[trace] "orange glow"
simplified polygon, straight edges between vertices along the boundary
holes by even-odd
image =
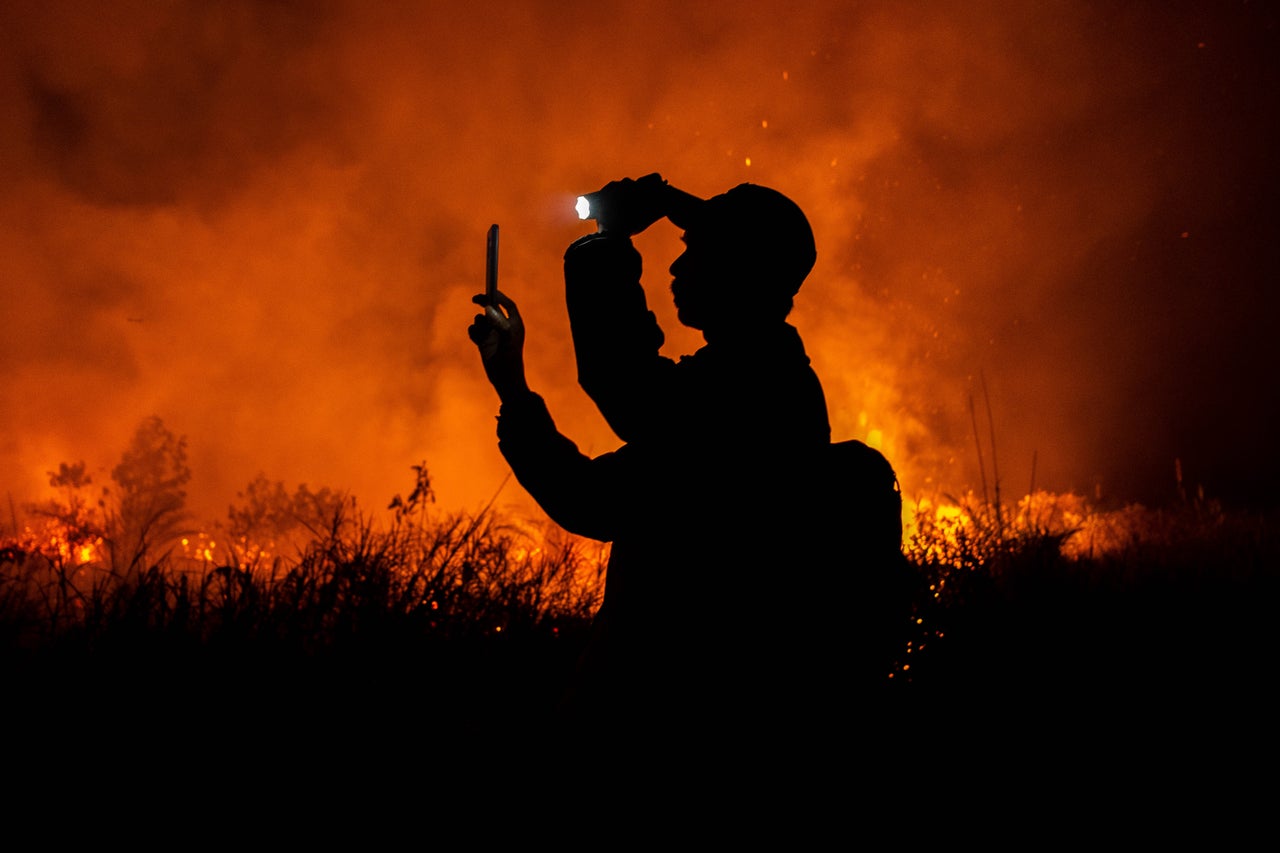
[[[38,526],[24,526],[19,535],[5,538],[5,543],[29,554],[38,554],[54,564],[87,567],[101,565],[109,559],[104,539],[100,535],[86,533],[70,526],[57,518],[44,518]]]
[[[250,477],[334,487],[375,508],[402,487],[410,463],[426,459],[443,505],[474,509],[487,504],[537,517],[497,450],[492,421],[498,405],[464,331],[484,277],[480,238],[491,221],[504,228],[503,283],[527,319],[529,376],[567,434],[593,455],[619,443],[576,385],[562,292],[561,252],[587,228],[571,213],[575,194],[657,170],[677,186],[707,196],[748,180],[781,188],[809,213],[820,258],[792,313],[827,393],[835,439],[863,439],[893,461],[908,499],[908,536],[924,528],[954,546],[981,531],[966,495],[980,487],[966,405],[980,373],[988,378],[1010,519],[1072,533],[1066,545],[1081,555],[1121,547],[1137,512],[1092,510],[1073,496],[1103,492],[1107,507],[1162,493],[1170,459],[1183,453],[1193,486],[1211,455],[1223,471],[1260,456],[1252,446],[1273,419],[1223,410],[1252,400],[1203,366],[1202,352],[1271,351],[1235,345],[1242,326],[1275,315],[1267,301],[1229,298],[1250,246],[1212,243],[1241,213],[1230,191],[1271,161],[1272,135],[1249,126],[1258,74],[1223,75],[1251,57],[1247,33],[1268,31],[1255,3],[1188,42],[1178,11],[1111,12],[1094,4],[753,3],[749,16],[681,3],[599,3],[595,15],[567,15],[552,3],[387,9],[341,0],[317,10],[278,4],[125,6],[104,17],[76,4],[5,4],[0,19],[8,44],[0,93],[11,130],[0,142],[0,253],[7,324],[0,480],[18,505],[47,496],[45,472],[61,460],[87,458],[101,484],[138,421],[154,413],[191,444],[191,526],[211,529]],[[666,267],[680,251],[679,232],[665,222],[639,237],[649,299],[676,358],[702,342],[675,321]],[[190,560],[250,564],[293,556],[289,544],[199,535],[181,545]],[[68,561],[103,562],[103,544],[66,543]],[[1222,304],[1197,295],[1202,281],[1214,281]],[[1196,342],[1172,365],[1171,344]]]
[[[217,564],[224,559],[216,541],[208,534],[202,532],[190,537],[181,538],[182,556],[189,560],[205,564]],[[240,565],[251,565],[255,563],[258,555],[262,553],[258,548],[250,547],[239,551],[236,556],[241,558]]]

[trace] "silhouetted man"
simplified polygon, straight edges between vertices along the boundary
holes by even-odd
[[[515,303],[500,293],[499,306],[477,317],[470,331],[501,402],[498,430],[501,450],[521,483],[555,521],[574,533],[613,543],[604,599],[583,664],[577,700],[582,708],[626,709],[661,719],[696,719],[699,714],[767,717],[782,709],[825,700],[835,682],[831,670],[841,574],[815,564],[831,551],[823,542],[821,496],[813,490],[814,477],[831,445],[824,393],[787,314],[816,257],[812,231],[800,208],[776,191],[746,183],[703,202],[652,177],[609,184],[595,200],[621,209],[601,212],[602,231],[573,243],[565,257],[566,293],[580,382],[625,445],[591,460],[557,430],[541,398],[526,386],[522,361],[523,326]],[[671,265],[672,291],[680,322],[702,332],[707,345],[676,362],[658,354],[664,338],[640,285],[641,261],[629,238],[664,215],[684,230],[685,252]]]

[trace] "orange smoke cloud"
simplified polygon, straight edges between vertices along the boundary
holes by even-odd
[[[474,507],[497,491],[507,472],[493,439],[496,402],[464,333],[483,274],[483,236],[490,221],[503,224],[502,286],[518,299],[530,327],[528,365],[563,429],[593,453],[617,443],[576,387],[560,288],[560,255],[581,229],[572,198],[617,177],[659,170],[677,186],[707,196],[746,180],[778,187],[806,209],[818,234],[819,260],[793,315],[828,392],[836,438],[878,438],[911,491],[974,483],[968,401],[980,373],[988,382],[1003,475],[1022,490],[1035,453],[1037,486],[1141,498],[1173,490],[1173,459],[1220,489],[1253,498],[1276,411],[1274,382],[1244,381],[1276,361],[1275,317],[1274,11],[1207,3],[1099,9],[1089,4],[751,4],[730,10],[677,3],[479,3],[444,10],[411,5],[239,3],[5,5],[0,22],[9,39],[0,85],[8,121],[0,136],[0,261],[6,322],[0,480],[19,499],[39,494],[57,461],[87,459],[105,475],[139,420],[154,413],[190,441],[194,509],[213,518],[254,475],[352,490],[372,507],[408,485],[410,464],[426,459],[443,503]],[[676,355],[699,345],[670,311],[666,274],[679,235],[666,224],[640,238],[649,293]]]

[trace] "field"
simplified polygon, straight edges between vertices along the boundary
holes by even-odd
[[[407,502],[398,499],[387,522],[375,522],[333,495],[274,494],[296,508],[312,501],[312,521],[276,526],[273,552],[248,542],[253,522],[242,518],[242,543],[213,560],[209,534],[165,540],[162,552],[135,532],[132,548],[119,549],[127,524],[117,517],[115,533],[75,515],[73,503],[46,517],[40,531],[8,539],[0,556],[0,642],[9,678],[41,682],[55,694],[88,691],[128,706],[145,697],[166,703],[180,692],[233,696],[265,713],[276,703],[309,714],[308,692],[336,689],[380,703],[472,721],[549,712],[582,644],[602,592],[606,551],[600,545],[486,511],[473,516],[444,512],[433,506],[423,468],[418,489]],[[913,623],[903,628],[902,653],[887,673],[891,693],[922,701],[984,701],[1032,692],[1069,703],[1114,701],[1117,696],[1229,694],[1268,682],[1274,641],[1270,616],[1279,581],[1277,529],[1273,516],[1190,503],[1161,511],[1133,508],[1115,514],[1106,549],[1090,555],[1067,547],[1081,531],[1033,523],[1009,509],[997,529],[993,512],[969,505],[914,527],[904,544],[913,586]],[[1078,517],[1096,525],[1102,512]],[[803,576],[805,566],[779,568]]]
[[[183,447],[156,422],[113,474],[114,486],[97,497],[81,465],[64,465],[50,476],[61,497],[11,518],[12,532],[0,541],[0,662],[6,723],[34,767],[49,767],[86,753],[107,764],[144,754],[161,763],[180,755],[288,756],[289,767],[314,767],[314,761],[427,762],[447,754],[540,755],[576,747],[556,711],[602,596],[608,548],[527,520],[436,507],[426,466],[416,466],[413,489],[380,513],[365,513],[340,494],[255,480],[223,523],[196,533],[182,514]],[[912,611],[878,684],[848,684],[853,709],[845,734],[872,742],[881,757],[951,762],[958,753],[1032,757],[1052,764],[1082,755],[1140,754],[1160,768],[1171,755],[1219,756],[1222,743],[1257,754],[1270,750],[1276,644],[1272,613],[1280,585],[1280,527],[1274,513],[1229,510],[1197,495],[1158,510],[1132,506],[1103,512],[1076,497],[1040,494],[1003,508],[977,498],[908,506],[905,550]],[[752,744],[788,742],[791,732],[756,732]],[[803,581],[807,566],[777,568]]]

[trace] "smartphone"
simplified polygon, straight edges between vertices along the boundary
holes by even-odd
[[[487,237],[485,295],[487,305],[496,307],[498,254],[499,242],[499,227],[496,223],[489,228]]]

